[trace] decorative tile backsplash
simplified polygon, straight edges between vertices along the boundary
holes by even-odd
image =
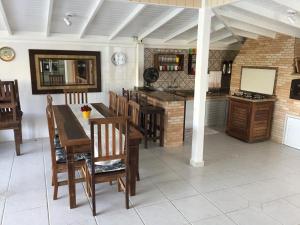
[[[164,53],[169,54],[169,53],[180,54],[184,54],[184,71],[160,71],[160,76],[157,82],[153,83],[153,86],[157,88],[168,88],[168,86],[176,86],[182,89],[194,89],[195,76],[191,75],[188,75],[188,49],[171,49],[149,48],[145,48],[144,54],[144,58],[145,62],[144,65],[145,69],[154,66],[154,54]],[[234,60],[235,56],[237,55],[239,51],[233,50],[210,50],[209,59],[209,70],[217,71],[222,69],[222,62],[226,60],[227,61]]]

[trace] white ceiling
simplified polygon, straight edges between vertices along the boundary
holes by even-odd
[[[146,5],[130,2],[126,0],[0,0],[0,36],[11,36],[23,34],[34,34],[52,37],[57,35],[82,39],[93,37],[102,40],[110,40],[136,37],[141,40],[148,41],[154,40],[161,43],[195,43],[197,35],[197,29],[198,9],[185,9],[168,6],[150,5]],[[240,0],[217,8],[213,8],[213,13],[211,29],[211,44],[219,44],[228,45],[242,41],[245,38],[251,38],[255,39],[260,36],[264,36],[274,38],[277,33],[283,33],[300,38],[300,5],[299,0]],[[287,17],[287,10],[293,9],[297,11],[294,24],[289,21]],[[66,26],[63,20],[67,12],[75,15],[71,18],[72,26]]]

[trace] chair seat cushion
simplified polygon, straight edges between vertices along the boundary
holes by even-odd
[[[66,153],[65,152],[63,148],[56,148],[56,162],[59,163],[66,163],[67,159]],[[77,153],[76,155],[75,153],[74,159],[75,157],[75,161],[80,161],[84,160],[89,157],[90,154],[88,153]]]
[[[109,172],[113,172],[118,171],[125,170],[126,166],[124,162],[119,160],[118,160],[114,162],[115,163],[101,165],[96,162],[95,163],[95,174],[97,174]],[[88,169],[91,174],[92,171],[92,162],[89,156],[87,159],[86,157],[86,162]]]

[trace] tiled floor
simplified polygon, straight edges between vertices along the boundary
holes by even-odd
[[[132,209],[126,210],[124,206],[124,195],[116,191],[115,185],[102,184],[97,186],[97,208],[98,216],[93,218],[82,184],[77,184],[77,198],[78,208],[70,210],[68,206],[67,186],[59,187],[59,200],[52,201],[52,188],[50,184],[50,155],[48,139],[26,142],[22,146],[23,154],[19,157],[14,156],[14,143],[0,143],[0,225],[116,225],[120,224],[125,225],[181,225],[185,224],[206,225],[300,225],[300,151],[295,150],[272,142],[249,144],[244,143],[220,133],[205,136],[205,160],[206,166],[202,168],[193,168],[189,166],[190,148],[189,144],[181,148],[171,149],[152,148],[147,150],[141,148],[140,165],[141,181],[137,183],[137,195],[130,199]]]

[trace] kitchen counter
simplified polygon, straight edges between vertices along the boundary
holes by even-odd
[[[140,90],[138,91],[144,94],[149,97],[155,98],[161,101],[168,102],[184,101],[186,99],[183,97],[170,92],[162,91],[152,91],[144,90]]]

